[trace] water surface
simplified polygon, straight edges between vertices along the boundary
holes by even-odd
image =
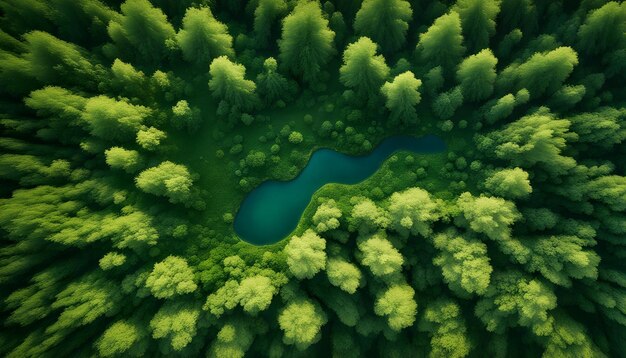
[[[289,181],[268,181],[264,182],[248,194],[239,209],[234,222],[234,228],[240,238],[252,244],[261,245],[274,243],[284,238],[295,229],[303,212],[307,206],[315,192],[324,185],[328,183],[354,184],[362,181],[372,175],[389,156],[395,152],[400,150],[418,153],[435,153],[445,150],[445,144],[439,137],[432,135],[419,138],[407,136],[395,136],[386,139],[369,154],[362,156],[351,156],[328,149],[319,149],[313,153],[307,165],[297,177]]]

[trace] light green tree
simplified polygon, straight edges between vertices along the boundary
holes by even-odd
[[[475,293],[479,295],[484,294],[490,282],[490,277],[493,270],[490,264],[490,259],[487,252],[487,246],[480,241],[474,238],[460,235],[454,231],[436,235],[433,240],[434,246],[441,252],[433,260],[434,264],[441,268],[444,281],[446,282],[452,291],[462,296]]]
[[[150,128],[139,130],[137,133],[136,139],[136,143],[144,149],[149,151],[153,151],[157,149],[161,143],[167,136],[165,132],[158,129],[154,127],[148,127]]]
[[[269,43],[273,27],[278,20],[288,9],[287,3],[283,0],[259,0],[256,8],[254,12],[254,19],[253,28],[255,32],[257,41],[263,46],[267,46]]]
[[[409,124],[417,122],[417,116],[415,106],[421,102],[421,95],[419,91],[422,81],[416,78],[410,70],[396,76],[392,82],[386,82],[380,89],[386,100],[386,106],[391,112],[392,118],[399,119],[402,123]]]
[[[358,230],[360,233],[365,234],[374,232],[380,229],[384,229],[389,225],[390,221],[388,214],[384,209],[378,207],[371,199],[363,198],[356,203],[351,211],[351,215],[348,219],[353,230]]]
[[[193,292],[198,288],[194,280],[194,275],[193,271],[188,265],[187,261],[182,258],[174,256],[169,256],[161,262],[155,264],[153,269],[150,273],[145,282],[146,286],[156,298],[169,298],[174,296]]]
[[[90,130],[91,134],[101,139],[117,141],[133,141],[143,122],[153,111],[145,106],[134,105],[124,101],[120,101],[104,96],[97,96],[89,99],[86,103],[82,118],[87,124]]]
[[[597,54],[623,47],[626,42],[626,35],[623,34],[626,32],[626,4],[615,1],[611,1],[606,3],[602,6],[589,12],[586,17],[584,22],[580,27],[578,31],[578,46],[584,51],[590,54]]]
[[[260,275],[255,275],[244,279],[240,282],[237,293],[238,300],[244,311],[252,315],[256,315],[258,312],[266,310],[271,303],[273,297],[276,292],[276,288],[268,277]]]
[[[415,235],[420,235],[424,237],[429,237],[432,232],[431,225],[442,216],[438,207],[442,204],[431,198],[430,194],[426,190],[419,188],[410,188],[400,192],[396,192],[390,197],[388,210],[391,218],[391,228],[398,232],[405,237],[410,234]]]
[[[382,85],[389,73],[389,68],[386,64],[383,55],[376,55],[377,44],[367,37],[361,37],[355,42],[347,46],[343,55],[343,65],[339,68],[341,82],[346,86],[354,89],[358,96],[365,98],[369,98],[377,94],[380,87]]]
[[[279,41],[280,58],[285,67],[295,75],[301,78],[306,82],[311,83],[316,80],[319,73],[324,65],[326,65],[335,51],[333,47],[334,32],[328,28],[328,20],[324,18],[318,2],[298,2],[292,12],[283,20],[282,35]]]
[[[198,322],[200,315],[200,309],[186,302],[181,302],[174,301],[167,302],[159,309],[151,320],[149,324],[152,331],[152,338],[157,339],[164,339],[167,345],[166,352],[176,351],[180,351],[189,345],[197,333],[198,326]]]
[[[387,277],[399,273],[401,270],[404,259],[401,253],[392,245],[390,241],[383,237],[382,234],[375,234],[369,238],[358,243],[358,247],[362,255],[361,260],[361,264],[369,268],[373,275],[380,277]]]
[[[466,356],[470,353],[472,346],[470,339],[467,333],[467,326],[462,314],[460,306],[454,301],[450,299],[441,298],[427,304],[424,310],[424,314],[419,324],[419,329],[430,333],[431,337],[430,357],[438,357],[461,358]]]
[[[462,223],[465,223],[469,228],[475,232],[484,234],[492,240],[506,240],[510,238],[511,230],[511,225],[521,218],[520,214],[513,203],[500,198],[484,196],[475,197],[467,191],[459,196],[457,200],[457,204],[463,216],[458,218]]]
[[[395,51],[401,47],[405,42],[406,35],[413,13],[409,1],[403,0],[364,0],[356,16],[354,26],[356,33],[363,36],[367,36],[381,45],[385,52]]]
[[[355,293],[360,284],[362,274],[357,266],[340,258],[332,258],[327,261],[326,272],[330,283],[346,292],[351,294]]]
[[[232,47],[232,38],[228,32],[227,26],[215,19],[211,11],[208,7],[197,8],[191,7],[186,10],[182,24],[182,28],[176,35],[176,39],[181,50],[185,60],[199,66],[206,66],[215,58],[221,56],[234,56],[234,51]]]
[[[144,340],[146,335],[145,328],[136,322],[121,320],[114,323],[105,330],[101,337],[97,340],[95,345],[99,354],[104,357],[110,357],[125,354],[136,356],[142,355],[147,347]]]
[[[147,193],[167,197],[171,203],[182,203],[190,198],[193,181],[187,168],[183,165],[177,164],[166,161],[157,166],[144,170],[137,176],[135,180],[137,187]]]
[[[317,303],[304,299],[300,299],[288,303],[278,316],[278,322],[281,329],[284,333],[283,342],[289,345],[293,345],[300,350],[304,350],[312,344],[318,341],[321,337],[320,332],[321,327],[328,321],[327,316]]]
[[[461,27],[461,21],[458,13],[453,11],[436,19],[426,32],[421,34],[417,47],[418,52],[423,60],[427,61],[434,66],[440,65],[446,69],[450,69],[457,65],[466,50],[462,43],[463,37]]]
[[[336,202],[332,198],[319,205],[312,218],[313,225],[315,226],[315,230],[319,233],[321,233],[339,228],[340,224],[339,220],[342,216],[342,212],[337,206]]]
[[[523,198],[528,196],[532,191],[529,179],[529,174],[520,168],[515,168],[511,169],[503,169],[496,172],[489,176],[485,181],[485,186],[491,193],[509,199]]]
[[[462,90],[464,99],[470,102],[475,102],[486,99],[493,93],[494,83],[496,79],[496,64],[499,62],[490,49],[485,49],[474,55],[468,57],[460,64],[456,74]]]
[[[417,312],[417,304],[414,298],[415,291],[412,287],[406,284],[394,284],[377,297],[375,304],[374,311],[377,315],[385,317],[390,328],[394,331],[399,331],[404,328],[412,326],[415,321]]]
[[[222,56],[213,60],[210,66],[210,74],[211,78],[209,82],[209,87],[214,97],[221,100],[225,100],[229,104],[237,107],[245,111],[254,107],[258,101],[255,92],[256,87],[255,82],[245,79],[245,67],[240,64],[234,63],[224,56]]]
[[[287,256],[287,263],[292,274],[299,279],[311,278],[326,266],[326,255],[325,251],[326,245],[326,241],[318,236],[313,230],[307,230],[301,237],[293,236],[283,250]]]
[[[564,82],[570,75],[575,67],[579,62],[577,53],[570,47],[560,47],[551,51],[539,53],[536,53],[526,61],[513,70],[516,82],[516,89],[526,88],[534,98],[552,94],[560,89]]]
[[[121,147],[113,147],[105,150],[105,156],[107,164],[112,168],[118,169],[122,169],[128,173],[134,173],[140,169],[142,165],[142,159],[140,155],[137,151],[133,150],[128,150]]]

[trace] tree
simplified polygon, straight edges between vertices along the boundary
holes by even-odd
[[[185,60],[199,66],[205,66],[210,63],[215,58],[221,56],[226,56],[230,57],[234,56],[234,51],[232,47],[232,38],[229,33],[226,25],[216,20],[208,7],[197,8],[191,7],[186,10],[183,20],[182,28],[176,35],[176,39],[181,50]]]
[[[346,292],[351,294],[355,293],[360,284],[362,275],[357,266],[349,262],[339,258],[333,258],[328,260],[326,268],[326,272],[330,283]]]
[[[458,0],[453,8],[458,13],[460,17],[465,38],[469,48],[472,52],[489,47],[489,38],[495,34],[496,26],[495,20],[500,11],[500,0]]]
[[[200,314],[200,309],[188,303],[174,301],[172,302],[167,302],[159,309],[151,320],[149,324],[152,331],[152,338],[157,339],[165,339],[167,344],[164,350],[169,353],[171,350],[180,351],[189,345],[196,334],[198,326],[198,322]]]
[[[133,173],[140,169],[142,165],[142,159],[140,155],[137,151],[133,150],[129,150],[119,147],[113,147],[106,150],[105,155],[107,164],[113,168],[122,169],[128,173]]]
[[[257,76],[257,83],[259,94],[266,104],[275,105],[279,100],[286,101],[291,98],[293,90],[290,85],[290,84],[284,76],[277,72],[278,65],[276,60],[271,57],[265,60],[263,65],[264,71]]]
[[[514,70],[514,74],[516,81],[517,89],[526,88],[534,98],[553,93],[560,89],[564,82],[572,72],[574,68],[578,63],[578,57],[576,52],[570,47],[560,47],[551,51],[540,53],[536,53]]]
[[[437,116],[441,119],[448,119],[452,117],[456,111],[462,104],[464,99],[461,87],[458,86],[453,89],[447,92],[442,93],[437,96],[432,106],[433,110]]]
[[[339,68],[341,82],[346,86],[355,89],[358,96],[370,98],[376,94],[389,73],[389,68],[386,64],[383,55],[376,55],[377,44],[373,42],[367,37],[361,37],[355,42],[347,46],[343,55],[343,65]]]
[[[510,238],[511,230],[510,226],[522,217],[517,210],[514,203],[500,198],[484,196],[475,197],[466,191],[457,198],[457,204],[462,213],[459,223],[465,223],[469,228],[475,232],[484,234],[492,240],[506,240]]]
[[[137,322],[121,320],[114,323],[106,329],[96,343],[96,347],[99,354],[104,357],[109,357],[123,354],[134,355],[142,355],[147,347],[144,340],[146,335],[144,328]]]
[[[326,315],[319,305],[312,301],[303,299],[299,299],[288,303],[278,316],[278,322],[281,329],[284,333],[283,342],[289,345],[295,345],[299,350],[303,350],[320,339],[320,329],[328,320]]]
[[[336,203],[332,198],[319,205],[315,213],[312,218],[313,225],[315,226],[315,230],[319,233],[321,233],[339,228],[340,224],[339,220],[342,216],[341,210],[337,207]]]
[[[144,149],[149,151],[153,151],[157,149],[161,143],[167,136],[165,132],[158,129],[154,127],[148,127],[150,128],[139,130],[137,133],[136,139],[136,143]]]
[[[392,117],[398,119],[403,123],[407,124],[416,123],[417,117],[415,106],[421,102],[421,96],[419,91],[422,81],[416,78],[410,70],[396,76],[392,82],[387,82],[381,87],[381,91],[386,99],[386,107],[391,111]]]
[[[143,171],[137,176],[135,180],[137,187],[147,193],[155,195],[167,197],[171,203],[182,203],[190,198],[193,181],[189,172],[185,166],[166,161],[155,167],[150,168]]]
[[[603,107],[592,112],[582,113],[568,117],[568,119],[571,124],[571,128],[578,136],[578,141],[597,147],[608,149],[626,140],[626,129],[620,125],[620,120],[626,113],[626,109],[619,109],[611,107]]]
[[[498,61],[495,57],[490,49],[485,49],[474,55],[468,57],[460,64],[456,74],[463,93],[463,98],[470,102],[475,102],[486,99],[492,94],[496,77],[496,72],[495,68]]]
[[[412,287],[406,284],[396,284],[391,286],[378,297],[375,304],[374,310],[377,315],[386,317],[389,327],[395,331],[399,331],[404,328],[412,326],[415,320],[417,312],[417,304],[414,298],[415,291]]]
[[[385,238],[380,234],[376,234],[365,240],[358,243],[358,247],[362,255],[361,260],[362,265],[367,266],[374,276],[383,277],[387,277],[399,273],[401,270],[404,259],[400,252]]]
[[[575,159],[560,154],[566,147],[568,141],[576,140],[578,136],[569,131],[570,121],[562,119],[555,119],[552,115],[539,113],[522,117],[518,120],[505,126],[502,130],[495,131],[478,140],[479,148],[490,151],[499,159],[508,160],[512,166],[518,166],[525,169],[539,165],[550,174],[562,174],[573,168],[576,164]]]
[[[433,263],[441,268],[444,281],[447,283],[451,290],[462,297],[474,293],[480,295],[484,294],[489,285],[491,273],[493,271],[487,251],[487,246],[483,243],[475,238],[462,236],[452,231],[437,235],[433,240],[434,245],[441,253],[433,259]]]
[[[532,191],[529,179],[529,174],[520,168],[514,168],[512,169],[503,169],[496,172],[489,176],[485,181],[485,187],[491,192],[496,195],[509,199],[523,198],[528,196]]]
[[[466,48],[462,45],[463,39],[461,31],[461,21],[458,13],[453,11],[436,19],[426,32],[421,34],[418,43],[417,48],[421,58],[434,66],[440,65],[447,69],[453,68],[460,61]]]
[[[431,227],[432,223],[439,219],[441,215],[438,208],[442,203],[432,199],[429,193],[425,190],[416,187],[407,189],[401,192],[397,192],[392,195],[389,200],[389,206],[388,208],[391,220],[391,228],[406,237],[410,234],[415,235],[420,235],[424,237],[429,237],[432,232]]]
[[[287,3],[283,0],[259,0],[256,8],[254,12],[254,19],[253,28],[256,34],[256,39],[261,46],[267,46],[270,40],[272,33],[272,28],[277,21],[287,10]]]
[[[193,271],[188,265],[186,260],[182,258],[174,256],[169,256],[162,261],[155,264],[153,269],[147,278],[145,283],[147,287],[156,298],[169,298],[174,296],[193,292],[198,288],[194,280],[194,275]]]
[[[476,316],[482,320],[489,332],[501,333],[509,327],[521,326],[531,328],[534,333],[539,336],[547,336],[552,332],[554,319],[548,312],[555,308],[557,301],[553,291],[540,280],[529,278],[516,271],[495,273],[492,279],[492,283],[488,288],[483,298],[478,301],[475,310]]]
[[[387,227],[390,221],[387,212],[383,209],[379,208],[371,199],[363,198],[354,205],[349,220],[352,230],[357,230],[363,234],[368,234]]]
[[[333,42],[335,34],[328,27],[328,21],[323,16],[318,2],[298,2],[292,12],[283,21],[282,35],[279,41],[280,58],[286,68],[306,82],[311,83],[316,80],[321,69],[330,59],[334,53]]]
[[[142,93],[147,83],[146,75],[141,71],[136,70],[132,64],[126,63],[116,58],[111,67],[111,70],[113,77],[112,83],[115,88],[121,91],[121,92],[130,96],[137,96]]]
[[[175,35],[175,31],[171,24],[167,21],[166,15],[158,8],[153,7],[148,0],[128,0],[121,5],[121,9],[123,16],[110,22],[107,29],[109,35],[119,50],[130,53],[136,50],[135,58],[144,61],[151,65],[156,64],[167,53],[166,40],[173,39]]]
[[[461,309],[455,301],[446,298],[442,298],[429,303],[425,308],[423,317],[419,324],[419,330],[430,332],[431,338],[430,345],[431,343],[430,357],[440,357],[461,358],[466,356],[470,353],[471,347],[470,339],[468,336],[466,323],[462,315]]]
[[[615,1],[611,1],[596,9],[589,12],[586,17],[584,22],[578,30],[578,46],[585,52],[589,54],[600,54],[610,50],[622,47],[626,44],[626,37],[624,34],[626,31],[626,5]]]
[[[324,250],[326,247],[326,241],[318,236],[313,230],[307,230],[301,237],[293,236],[289,241],[284,250],[287,257],[287,263],[292,274],[299,279],[311,278],[326,266],[326,254]]]
[[[234,63],[224,56],[222,56],[213,60],[210,66],[210,71],[211,79],[209,82],[209,87],[214,97],[225,101],[232,106],[235,106],[244,111],[251,109],[256,105],[257,99],[255,92],[256,86],[254,82],[245,79],[245,67],[240,64]]]
[[[258,312],[266,310],[269,306],[276,291],[276,289],[269,277],[258,275],[244,278],[240,284],[237,292],[238,300],[244,311],[255,316]]]
[[[371,38],[382,46],[385,52],[389,52],[397,50],[404,44],[407,31],[409,27],[408,23],[412,18],[413,11],[409,2],[405,0],[364,0],[356,16],[354,24],[354,28],[357,34]]]
[[[91,97],[86,103],[82,114],[82,118],[87,124],[92,135],[102,139],[123,142],[134,140],[137,132],[141,127],[144,120],[152,113],[151,109],[137,105],[133,105],[124,101],[120,101],[104,96]]]

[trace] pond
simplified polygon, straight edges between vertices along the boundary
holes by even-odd
[[[305,209],[316,191],[327,183],[355,184],[362,181],[372,175],[390,155],[397,151],[408,151],[418,153],[437,153],[445,150],[445,144],[439,137],[431,135],[419,138],[408,136],[395,136],[386,139],[369,154],[362,156],[351,156],[328,149],[319,149],[313,153],[307,165],[297,177],[289,181],[265,181],[247,195],[239,209],[234,222],[235,232],[246,242],[257,245],[271,244],[280,241],[292,232],[296,227]]]

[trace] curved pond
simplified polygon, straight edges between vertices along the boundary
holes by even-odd
[[[403,150],[419,153],[435,153],[445,150],[445,144],[439,137],[432,135],[419,138],[407,136],[395,136],[386,139],[369,154],[362,156],[351,156],[328,149],[319,149],[313,153],[307,165],[297,177],[289,181],[266,181],[250,192],[244,200],[235,218],[234,227],[240,238],[247,242],[257,245],[271,244],[281,240],[295,229],[303,212],[307,206],[315,192],[324,185],[328,183],[355,184],[371,176],[392,153]]]

